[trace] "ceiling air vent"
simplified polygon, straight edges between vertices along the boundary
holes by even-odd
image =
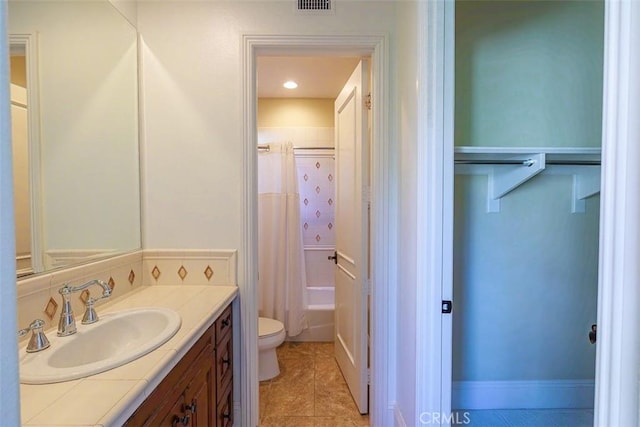
[[[297,11],[302,12],[327,12],[332,11],[332,0],[297,0]]]

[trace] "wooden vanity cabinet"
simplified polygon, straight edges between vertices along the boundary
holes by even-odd
[[[230,305],[219,317],[216,323],[216,402],[217,406],[216,415],[216,427],[225,427],[233,425],[233,394],[232,379],[233,369],[232,326],[232,313]]]
[[[231,306],[228,306],[157,387],[128,420],[125,425],[133,427],[146,426],[198,426],[213,427],[233,425],[232,332],[232,317]]]

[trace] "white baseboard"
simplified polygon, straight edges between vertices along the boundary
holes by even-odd
[[[452,382],[452,407],[463,409],[521,409],[526,408],[531,409],[554,408],[592,408],[594,404],[594,380],[551,380],[547,381],[468,381]]]
[[[403,416],[401,411],[396,402],[393,406],[394,427],[406,427],[406,423]]]

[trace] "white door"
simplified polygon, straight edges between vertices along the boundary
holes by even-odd
[[[336,221],[336,243],[337,267],[335,273],[335,356],[361,414],[368,412],[368,341],[367,296],[369,237],[368,213],[369,161],[367,114],[365,100],[368,90],[369,71],[367,62],[363,60],[358,65],[335,101],[336,191],[335,217]]]

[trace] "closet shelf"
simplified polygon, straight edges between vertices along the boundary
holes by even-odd
[[[572,213],[584,213],[586,208],[586,199],[600,192],[600,170],[601,152],[600,148],[526,147],[470,147],[463,146],[455,148],[455,173],[470,175],[488,175],[487,212],[500,212],[500,200],[510,192],[542,172],[561,175],[573,175]]]

